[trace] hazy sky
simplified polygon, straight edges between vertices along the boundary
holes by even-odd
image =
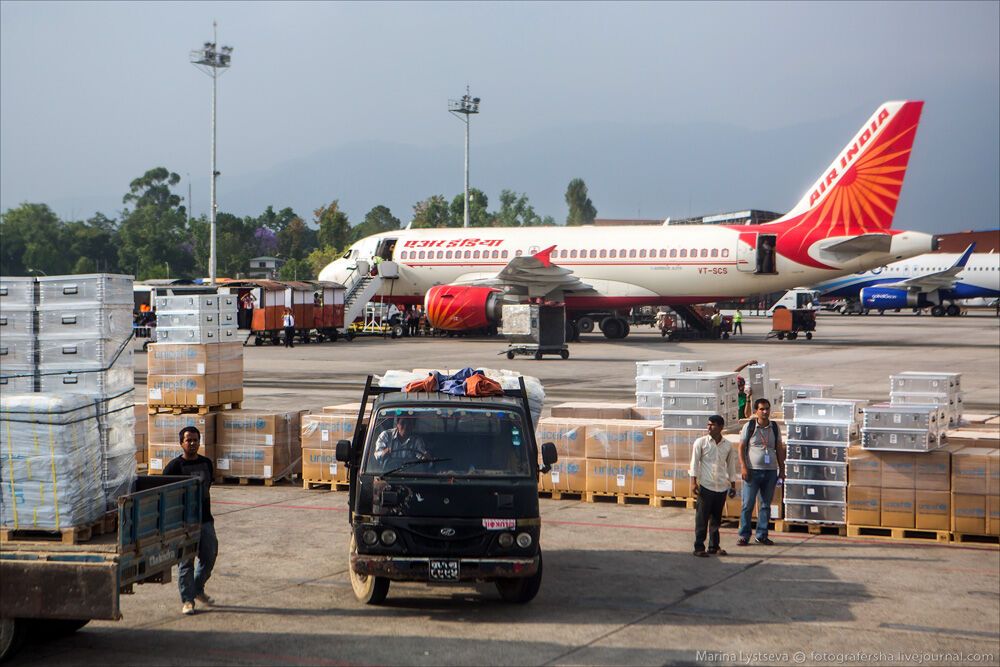
[[[499,144],[558,127],[612,123],[630,125],[711,122],[764,131],[858,113],[852,132],[880,102],[892,99],[926,99],[925,116],[961,109],[961,124],[990,130],[985,145],[940,170],[997,171],[997,126],[1000,122],[1000,3],[976,3],[526,3],[6,2],[0,3],[0,209],[26,201],[49,202],[63,216],[87,217],[93,210],[67,210],[97,195],[119,202],[130,180],[154,165],[165,166],[196,183],[195,212],[204,211],[209,167],[211,80],[188,62],[190,50],[211,38],[213,18],[219,22],[219,43],[235,46],[232,68],[219,79],[219,166],[228,185],[291,160],[345,144],[377,140],[427,146],[455,146],[456,167],[461,167],[462,124],[446,112],[447,99],[461,96],[467,83],[483,101],[481,114],[473,120],[473,145]],[[828,138],[830,159],[849,134]],[[636,211],[601,210],[601,217],[631,217]],[[455,183],[441,184],[440,193],[461,190],[460,170]],[[996,205],[991,218],[972,227],[997,227]],[[996,201],[997,189],[984,194],[989,205]],[[802,193],[788,192],[789,208]]]

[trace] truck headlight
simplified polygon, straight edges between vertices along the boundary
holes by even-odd
[[[514,535],[511,533],[501,533],[498,538],[499,545],[503,548],[509,548],[513,546],[514,542]]]
[[[397,540],[397,533],[392,529],[384,529],[381,534],[381,540],[384,545],[388,546],[392,546]]]
[[[366,529],[362,535],[362,539],[365,544],[369,546],[374,545],[378,540],[378,536],[376,532],[371,529]]]
[[[532,538],[530,534],[526,533],[519,533],[516,539],[517,545],[521,548],[525,548],[529,547],[532,543]]]

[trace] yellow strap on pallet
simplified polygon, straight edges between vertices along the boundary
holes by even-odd
[[[56,530],[61,530],[59,509],[58,504],[58,489],[56,468],[55,464],[54,441],[53,425],[50,419],[49,428],[49,445],[52,481],[53,502],[55,513],[55,522]]]

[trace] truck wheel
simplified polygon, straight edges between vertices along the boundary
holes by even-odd
[[[806,339],[808,340],[812,340],[813,336],[812,332],[807,332],[806,335]]]
[[[604,320],[601,327],[603,334],[607,339],[614,340],[624,338],[625,332],[624,321],[614,317],[609,317]]]
[[[570,354],[568,349],[564,349],[560,351],[560,355],[563,360],[565,360],[569,358]]]
[[[25,640],[27,623],[22,619],[17,619],[4,617],[0,619],[0,661],[5,661],[16,653]]]
[[[777,338],[780,340],[784,340],[785,336],[785,332],[780,332],[780,330],[777,334]]]
[[[536,350],[534,354],[534,359],[537,360],[541,360],[543,355],[541,351],[542,350]]]
[[[592,333],[595,327],[595,323],[593,319],[589,317],[580,317],[576,322],[576,326],[580,334],[587,334]]]
[[[513,351],[507,351],[506,354],[506,356],[508,360],[512,360],[514,357],[515,356]]]
[[[255,336],[254,341],[254,345],[257,346],[262,346],[263,344],[263,340],[260,336]]]
[[[506,602],[511,603],[524,604],[534,599],[539,591],[543,572],[541,551],[539,551],[539,567],[535,575],[527,578],[498,579],[495,583],[501,598]]]
[[[348,567],[352,588],[357,600],[365,604],[378,605],[385,601],[389,588],[390,580],[383,577],[361,575],[354,572],[349,559]],[[356,545],[353,535],[350,544],[350,554],[356,553]]]

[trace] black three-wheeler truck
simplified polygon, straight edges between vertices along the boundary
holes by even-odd
[[[538,496],[538,476],[556,462],[557,454],[552,442],[541,446],[541,468],[526,390],[522,379],[518,390],[506,390],[503,396],[473,397],[436,393],[405,393],[397,388],[373,387],[372,376],[368,377],[353,441],[340,440],[335,456],[349,467],[349,519],[352,529],[349,571],[356,599],[369,605],[384,602],[391,581],[420,581],[432,584],[484,581],[494,582],[503,600],[523,604],[536,597],[543,575]]]

